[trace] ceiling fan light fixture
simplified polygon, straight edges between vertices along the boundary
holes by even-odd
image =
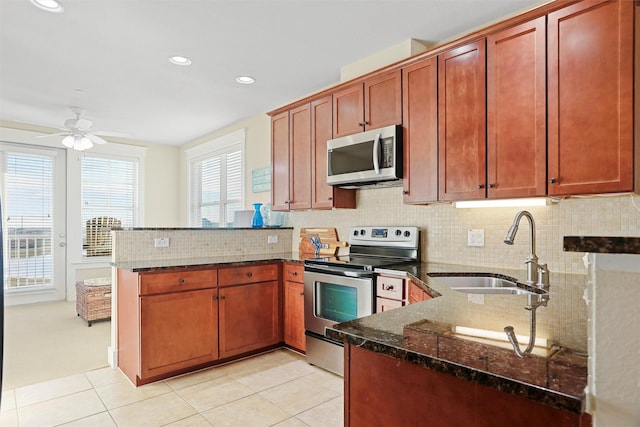
[[[58,2],[54,0],[30,0],[33,5],[43,10],[50,12],[57,13],[61,13],[64,11],[64,7]]]
[[[177,65],[187,66],[192,64],[192,60],[190,58],[182,56],[173,56],[169,58],[169,61],[174,64]]]
[[[62,143],[65,147],[69,148],[73,148],[75,150],[81,151],[89,149],[93,147],[93,143],[91,141],[87,136],[75,134],[76,135],[67,135],[64,139],[63,137]]]
[[[242,84],[249,85],[247,84],[252,84],[256,81],[255,80],[253,77],[249,76],[239,76],[236,78],[236,82]]]

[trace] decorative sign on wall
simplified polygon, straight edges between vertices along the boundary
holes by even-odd
[[[271,167],[265,167],[261,168],[252,170],[252,192],[255,193],[270,191],[271,189]]]

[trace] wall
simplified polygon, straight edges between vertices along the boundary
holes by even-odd
[[[640,320],[640,255],[618,254],[590,254],[591,263],[589,287],[590,305],[590,335],[589,350],[590,358],[589,381],[590,405],[595,427],[604,426],[640,426],[640,365],[638,361],[638,353],[640,346],[640,333],[637,325]]]

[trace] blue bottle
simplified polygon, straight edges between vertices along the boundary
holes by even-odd
[[[253,206],[255,211],[252,218],[252,227],[255,228],[259,228],[263,227],[263,218],[261,213],[261,209],[262,203],[254,203]]]

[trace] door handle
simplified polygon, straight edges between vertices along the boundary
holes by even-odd
[[[373,164],[376,175],[380,175],[380,170],[379,163],[378,154],[380,146],[380,141],[381,135],[379,132],[376,136],[374,140],[373,149]]]

